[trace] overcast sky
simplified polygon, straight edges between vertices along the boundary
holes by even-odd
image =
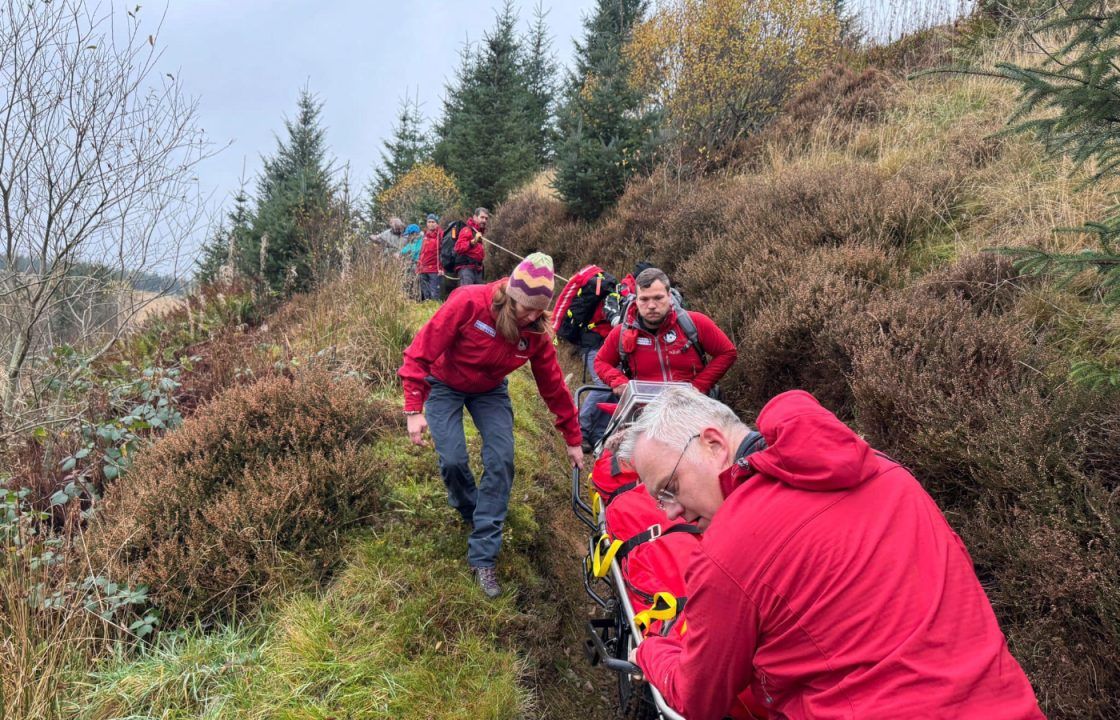
[[[324,105],[322,118],[331,155],[350,166],[354,190],[361,189],[379,158],[382,140],[389,135],[402,97],[407,93],[418,97],[427,120],[439,117],[444,88],[458,64],[458,52],[465,41],[476,42],[492,25],[500,0],[234,0],[170,0],[157,44],[164,49],[160,72],[171,72],[181,79],[187,92],[198,99],[200,123],[215,144],[230,146],[199,167],[199,182],[216,207],[224,206],[237,188],[243,171],[251,187],[264,155],[275,151],[275,135],[284,133],[283,118],[293,116],[299,90],[307,85]],[[594,7],[595,0],[543,1],[557,59],[565,66],[573,60],[573,40],[582,37],[582,17]],[[893,30],[909,16],[928,13],[931,7],[950,12],[966,0],[849,0],[848,6],[870,17],[883,12]],[[524,30],[531,20],[536,0],[517,1]],[[162,7],[144,6],[144,26],[155,22]]]
[[[404,93],[419,97],[422,111],[429,120],[439,117],[444,87],[458,65],[458,51],[468,38],[474,43],[491,27],[500,0],[419,0],[388,2],[381,0],[170,0],[158,43],[164,48],[160,71],[176,73],[188,93],[197,98],[200,123],[214,143],[231,145],[198,169],[202,189],[213,192],[214,204],[225,205],[238,187],[243,165],[250,184],[261,166],[260,157],[273,152],[285,118],[294,117],[299,90],[307,84],[323,104],[322,118],[331,154],[341,163],[349,162],[355,189],[361,189],[380,156],[381,140],[389,136]],[[570,0],[544,5],[555,51],[562,64],[572,61],[572,39],[582,36],[581,16],[594,6],[594,0]],[[523,30],[532,19],[535,0],[519,3]],[[162,9],[149,6],[143,10],[154,14]]]

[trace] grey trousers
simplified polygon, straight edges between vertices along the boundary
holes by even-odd
[[[463,267],[459,269],[460,286],[464,286],[478,284],[484,283],[483,274],[483,270],[480,268]]]
[[[507,512],[514,474],[513,410],[507,389],[507,379],[491,391],[480,393],[465,393],[457,391],[433,378],[428,378],[432,389],[425,406],[426,417],[439,459],[441,476],[447,490],[449,505],[457,510],[466,522],[473,522],[473,530],[468,541],[468,561],[471,567],[494,567],[502,543],[502,531]],[[482,438],[483,476],[478,486],[470,468],[463,424],[464,406],[470,414]]]
[[[421,300],[440,300],[440,281],[441,277],[439,273],[422,273],[419,275],[420,281],[420,296]]]

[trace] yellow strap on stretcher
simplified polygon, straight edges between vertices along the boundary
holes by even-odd
[[[597,542],[592,557],[592,572],[595,577],[600,578],[605,577],[615,556],[623,544],[622,540],[617,540],[611,541],[609,536],[604,533]],[[603,550],[604,546],[608,547],[605,552]]]
[[[593,517],[597,519],[600,513],[602,503],[600,494],[592,489],[591,496],[591,505]]]
[[[654,596],[654,602],[650,608],[635,614],[634,621],[643,634],[655,620],[668,620],[674,618],[677,613],[677,598],[669,592],[657,592]]]

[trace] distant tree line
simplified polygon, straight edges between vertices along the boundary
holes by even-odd
[[[395,216],[420,224],[428,213],[459,215],[477,206],[495,207],[543,170],[552,169],[551,183],[574,216],[592,221],[613,205],[632,176],[672,159],[681,173],[704,172],[718,164],[735,143],[770,120],[781,101],[827,62],[841,27],[836,17],[843,7],[834,0],[670,0],[651,13],[648,0],[599,0],[584,22],[573,65],[561,79],[545,10],[539,5],[522,33],[512,0],[505,1],[480,39],[462,46],[457,69],[445,90],[439,117],[429,127],[417,96],[404,95],[390,136],[382,142],[380,161],[360,198],[351,199],[348,180],[327,154],[320,103],[305,89],[273,155],[264,158],[253,195],[242,186],[220,226],[203,248],[198,275],[206,282],[227,266],[276,294],[304,290],[345,261],[346,254]]]

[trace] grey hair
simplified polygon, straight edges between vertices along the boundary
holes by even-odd
[[[672,287],[667,274],[659,268],[652,267],[644,270],[635,278],[635,282],[638,288],[643,289],[648,289],[654,282],[661,281],[667,291]]]
[[[490,211],[486,208],[481,206],[476,208],[474,212],[474,216],[476,217],[484,213],[490,216]]]
[[[728,406],[704,395],[692,387],[685,388],[675,387],[666,390],[644,408],[641,414],[630,427],[618,451],[618,456],[624,460],[631,460],[636,442],[645,435],[672,448],[685,448],[690,438],[701,433],[705,428],[716,427],[729,434],[745,425]]]

